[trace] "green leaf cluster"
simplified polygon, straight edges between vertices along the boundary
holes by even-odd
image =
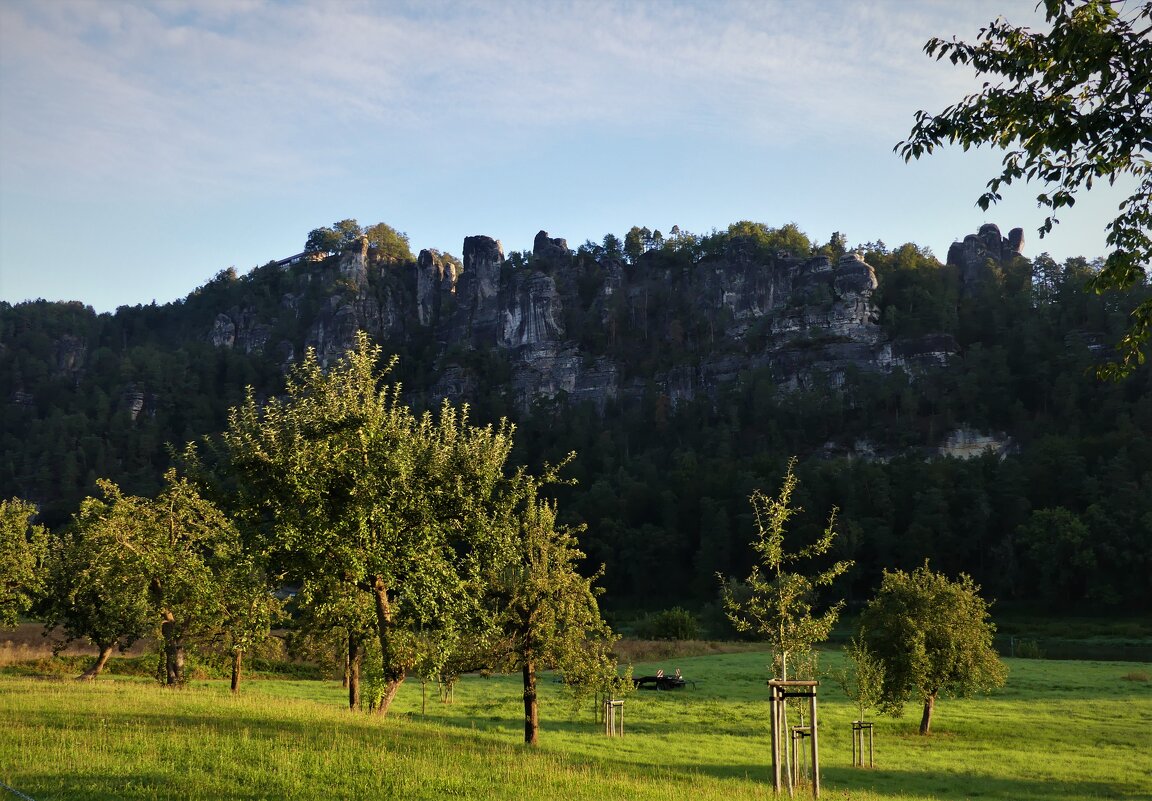
[[[1097,291],[1126,288],[1146,282],[1152,259],[1152,16],[1152,2],[1141,2],[1130,9],[1111,0],[1043,0],[1046,30],[1015,26],[1000,17],[981,30],[975,43],[933,38],[923,48],[928,55],[972,68],[985,80],[981,90],[936,114],[919,111],[908,139],[894,148],[905,160],[918,159],[946,143],[964,147],[991,145],[1004,151],[1001,173],[988,181],[986,192],[976,201],[984,210],[1001,198],[1001,189],[1018,180],[1041,182],[1045,189],[1036,196],[1038,204],[1051,210],[1039,230],[1041,237],[1053,230],[1060,209],[1073,207],[1078,192],[1090,190],[1095,182],[1134,178],[1135,190],[1119,204],[1117,216],[1107,225],[1107,243],[1112,250],[1092,284]],[[1119,344],[1120,359],[1100,371],[1114,377],[1128,375],[1145,360],[1144,346],[1152,332],[1152,303],[1149,299],[1133,310],[1128,330]]]
[[[42,566],[47,552],[48,538],[46,528],[33,522],[37,512],[33,505],[17,498],[0,501],[0,626],[14,626],[22,615],[28,612],[43,591],[43,575]]]

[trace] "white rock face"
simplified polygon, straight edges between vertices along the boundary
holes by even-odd
[[[1009,453],[1013,445],[1011,438],[1002,433],[992,434],[982,433],[966,427],[961,427],[950,432],[938,449],[939,455],[962,459],[978,458],[987,452],[991,452],[1002,458]]]

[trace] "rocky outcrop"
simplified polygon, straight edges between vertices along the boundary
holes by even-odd
[[[533,255],[537,260],[558,264],[567,261],[572,255],[564,238],[550,238],[547,232],[541,229],[534,238]]]
[[[367,237],[361,237],[354,246],[346,249],[340,253],[337,262],[337,269],[340,276],[358,286],[363,286],[367,282],[368,268],[367,270],[369,245]]]
[[[126,409],[132,421],[136,421],[140,414],[146,412],[148,396],[142,388],[138,386],[133,385],[126,388],[121,399],[122,406]]]
[[[962,459],[979,458],[988,452],[1002,459],[1011,452],[1014,446],[1012,439],[1004,433],[984,433],[965,427],[960,427],[950,432],[945,438],[938,450],[939,455]]]
[[[501,242],[486,236],[465,237],[463,248],[463,271],[456,285],[455,309],[441,332],[440,341],[444,344],[460,344],[473,349],[496,347],[501,320],[500,306],[501,268],[504,260]]]
[[[958,348],[946,334],[892,342],[878,323],[875,270],[858,254],[798,258],[782,253],[766,253],[752,237],[734,237],[723,253],[700,262],[670,260],[652,252],[627,265],[618,254],[574,255],[565,239],[537,232],[530,256],[505,260],[500,242],[484,235],[464,239],[463,266],[436,251],[423,250],[413,265],[371,264],[365,242],[316,264],[292,263],[282,269],[299,270],[304,289],[283,295],[280,309],[307,327],[300,345],[313,348],[324,365],[345,353],[359,329],[383,343],[435,342],[436,376],[430,394],[465,401],[479,388],[498,382],[515,405],[526,412],[539,399],[565,398],[602,405],[656,389],[673,405],[704,396],[754,370],[768,370],[782,389],[841,387],[853,373],[903,370],[912,374],[946,365]],[[300,354],[296,342],[270,342],[273,321],[259,320],[250,309],[233,308],[218,314],[208,335],[216,347],[273,352],[286,363]],[[1020,246],[1020,236],[1001,241],[996,226],[985,226],[969,243],[964,259],[992,252],[999,259]],[[622,354],[637,351],[619,344],[631,336],[656,353],[640,375]]]
[[[981,226],[977,233],[965,236],[963,240],[952,244],[948,250],[947,264],[957,266],[960,272],[961,284],[965,291],[970,292],[980,285],[988,274],[988,263],[1006,264],[1022,254],[1024,243],[1024,233],[1022,228],[1012,228],[1007,238],[1002,237],[999,226],[989,223]]]
[[[231,349],[235,348],[247,354],[264,352],[266,344],[272,332],[272,325],[259,321],[256,314],[250,309],[242,309],[237,306],[217,315],[208,338],[215,347]]]
[[[56,342],[56,366],[59,371],[74,377],[84,368],[87,359],[88,343],[82,337],[70,334],[64,334]]]
[[[440,319],[442,310],[447,308],[449,300],[454,293],[458,276],[455,264],[438,251],[425,249],[419,253],[416,266],[416,314],[419,324],[423,326],[432,326]]]
[[[555,282],[551,277],[539,272],[514,275],[506,297],[506,302],[501,304],[503,323],[498,343],[500,347],[516,349],[525,346],[557,341],[563,338],[564,331],[559,317],[562,307]]]

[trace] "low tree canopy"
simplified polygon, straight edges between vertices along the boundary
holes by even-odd
[[[253,624],[239,621],[248,604],[239,598],[267,593],[263,582],[253,590],[246,586],[252,574],[245,567],[235,526],[188,482],[170,469],[165,476],[165,489],[154,499],[125,495],[113,481],[98,481],[103,498],[86,498],[68,531],[63,535],[52,564],[52,589],[47,618],[49,627],[60,626],[69,639],[89,639],[101,652],[87,677],[97,675],[114,646],[127,647],[143,636],[157,633],[164,646],[165,683],[176,685],[184,683],[185,650],[190,641],[215,635],[226,619],[237,632]]]
[[[1050,210],[1040,229],[1041,236],[1051,231],[1060,209],[1073,206],[1077,192],[1091,189],[1095,181],[1134,177],[1136,188],[1119,206],[1119,215],[1107,225],[1107,244],[1113,249],[1093,284],[1097,291],[1126,288],[1146,282],[1152,253],[1152,2],[1129,5],[1108,0],[1042,0],[1048,31],[1015,26],[1000,17],[981,30],[975,43],[933,38],[924,47],[926,54],[974,68],[985,81],[981,90],[936,114],[919,111],[909,138],[895,147],[904,160],[918,159],[943,144],[990,145],[1005,150],[1000,174],[992,178],[977,202],[984,210],[1001,198],[1000,189],[1020,179],[1044,183],[1036,201]],[[1152,300],[1146,300],[1133,311],[1130,328],[1119,345],[1120,360],[1102,372],[1111,376],[1126,375],[1145,360],[1144,347],[1152,331]]]
[[[911,573],[885,570],[880,588],[861,616],[862,639],[883,666],[883,689],[880,699],[881,708],[893,715],[901,715],[905,702],[915,699],[924,703],[920,734],[929,734],[936,699],[940,693],[966,695],[1002,686],[1008,672],[991,645],[996,626],[989,619],[988,604],[979,594],[979,587],[965,574],[955,581],[933,571],[925,564]]]
[[[47,550],[47,535],[44,527],[31,523],[36,514],[35,506],[19,499],[0,501],[0,626],[14,626],[18,621],[19,617],[29,611],[42,589],[43,575],[41,568]]]
[[[148,594],[148,585],[151,568],[149,555],[136,524],[136,499],[122,498],[115,484],[102,482],[103,498],[89,497],[84,500],[71,525],[61,533],[49,563],[49,588],[44,616],[47,629],[60,629],[68,642],[78,639],[90,641],[98,650],[98,657],[81,678],[93,678],[100,673],[114,648],[126,649],[138,640],[154,631],[154,620]]]
[[[473,427],[466,411],[445,404],[437,415],[416,415],[399,400],[399,387],[382,383],[394,360],[380,368],[381,349],[360,332],[354,349],[326,369],[312,350],[289,374],[286,398],[260,406],[251,394],[245,404],[233,410],[224,438],[247,517],[262,528],[263,547],[279,562],[289,580],[303,586],[314,600],[343,610],[362,594],[374,607],[386,690],[378,708],[384,712],[409,671],[427,661],[412,649],[414,643],[451,642],[453,629],[480,630],[492,623],[482,604],[482,574],[510,557],[513,510],[531,481],[523,471],[504,472],[512,441],[512,425]],[[438,632],[437,637],[414,637],[416,632]]]

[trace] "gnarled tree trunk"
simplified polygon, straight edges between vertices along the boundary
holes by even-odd
[[[537,682],[534,661],[530,659],[526,659],[523,664],[522,671],[523,675],[524,725],[525,744],[536,746],[538,742],[538,711]]]
[[[177,625],[174,617],[171,612],[165,612],[161,628],[161,632],[164,644],[165,672],[165,683],[170,686],[183,686],[185,679],[185,646],[182,633]]]
[[[930,734],[930,726],[938,691],[934,691],[925,696],[923,712],[919,732],[922,736]]]
[[[99,650],[99,654],[95,662],[76,679],[79,680],[90,681],[100,674],[104,668],[109,658],[115,644],[106,645],[98,645]]]
[[[386,714],[400,687],[406,677],[406,672],[392,646],[393,615],[387,587],[382,576],[375,576],[373,584],[373,592],[375,601],[384,680],[384,691],[376,711],[381,715]]]

